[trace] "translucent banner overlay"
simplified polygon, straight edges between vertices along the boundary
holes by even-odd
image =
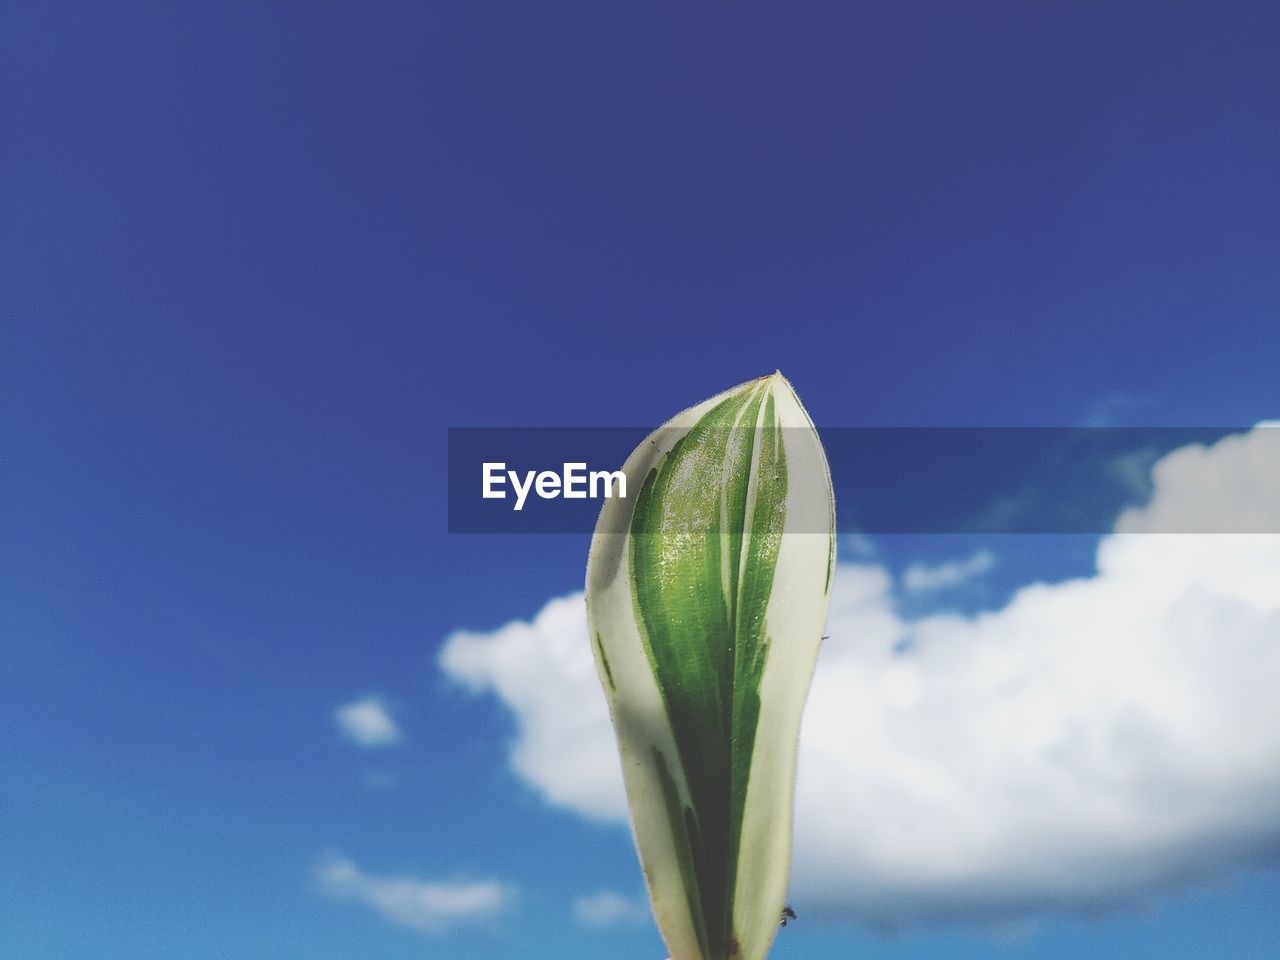
[[[1244,428],[819,428],[830,466],[840,533],[1086,533],[1101,534],[1121,530],[1172,533],[1280,533],[1280,425]],[[647,439],[665,445],[680,438],[637,428],[450,428],[448,432],[448,530],[453,533],[577,533],[593,531],[605,495],[636,497],[645,478],[618,473],[633,450]],[[792,529],[807,530],[802,504]]]

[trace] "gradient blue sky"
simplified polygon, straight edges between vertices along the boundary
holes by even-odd
[[[435,655],[451,630],[495,628],[580,585],[586,537],[451,537],[445,533],[444,452],[447,425],[646,425],[737,381],[782,368],[819,423],[837,425],[1249,424],[1278,414],[1280,17],[1274,4],[955,4],[475,3],[457,4],[24,4],[0,17],[0,888],[0,953],[25,958],[663,957],[649,925],[584,930],[570,908],[579,893],[640,888],[627,832],[548,807],[507,768],[508,712],[445,681]],[[1015,930],[932,928],[887,934],[862,927],[800,923],[779,939],[778,958],[1275,957],[1280,947],[1273,867],[1090,919],[1051,916]],[[335,850],[372,872],[449,880],[498,878],[520,892],[502,915],[439,934],[418,933],[316,890],[315,866]],[[342,741],[331,718],[336,707],[372,690],[395,701],[404,742],[375,753]],[[998,571],[995,590],[1087,568],[1091,543],[1043,541]],[[899,564],[956,552],[934,543],[886,546]]]

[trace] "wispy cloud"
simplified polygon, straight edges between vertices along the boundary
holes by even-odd
[[[1106,395],[1094,404],[1085,415],[1083,425],[1087,427],[1103,428],[1121,426],[1133,422],[1154,405],[1153,397],[1126,392],[1116,391]]]
[[[1154,465],[1160,458],[1159,452],[1150,446],[1117,456],[1110,463],[1110,470],[1131,496],[1141,501],[1147,500],[1153,492],[1152,469]]]
[[[649,916],[649,910],[645,903],[612,891],[604,891],[591,895],[581,896],[576,899],[573,906],[574,914],[578,921],[589,926],[609,926],[621,923],[644,922]]]
[[[395,771],[382,768],[366,768],[361,775],[361,782],[369,789],[375,791],[384,791],[392,789],[399,785],[401,776]]]
[[[841,554],[864,560],[879,558],[880,552],[875,541],[869,536],[859,533],[841,534],[839,541],[839,549]]]
[[[1280,705],[1272,680],[1280,671],[1280,534],[1172,536],[1141,531],[1168,528],[1167,519],[1231,507],[1239,517],[1210,516],[1214,529],[1278,529],[1280,510],[1274,481],[1280,470],[1256,430],[1246,437],[1165,457],[1153,471],[1153,496],[1145,508],[1126,513],[1099,546],[1095,574],[1061,583],[1025,586],[1003,608],[972,617],[950,613],[907,622],[898,613],[889,572],[877,564],[837,565],[828,630],[803,724],[798,784],[793,900],[809,916],[830,913],[888,925],[958,921],[1017,922],[1043,911],[1108,909],[1250,864],[1280,864]],[[511,755],[514,770],[551,802],[594,818],[626,821],[626,805],[612,733],[590,651],[581,593],[550,601],[534,619],[489,633],[457,633],[446,642],[440,661],[446,673],[477,691],[492,691],[508,705],[519,724]]]
[[[360,902],[372,908],[389,920],[427,933],[442,933],[455,924],[489,918],[509,905],[512,895],[508,887],[495,881],[448,883],[403,876],[377,876],[366,873],[350,860],[335,856],[327,859],[317,871],[316,879],[322,890],[332,897]]]
[[[377,748],[390,746],[401,742],[404,736],[391,714],[391,705],[379,694],[370,694],[340,706],[333,712],[333,720],[342,735],[351,742],[364,748]]]
[[[919,564],[912,564],[903,572],[902,585],[907,591],[915,593],[939,590],[953,587],[989,571],[995,564],[994,555],[988,550],[982,548],[966,559],[948,562],[934,566]]]

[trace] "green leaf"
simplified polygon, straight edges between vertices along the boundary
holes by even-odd
[[[826,460],[812,424],[786,379],[778,373],[732,389],[678,415],[640,444],[624,466],[631,498],[606,502],[597,525],[588,565],[587,598],[597,663],[618,738],[636,842],[657,920],[674,960],[758,960],[766,955],[783,907],[789,870],[793,787],[799,722],[823,629],[834,550],[834,507]]]

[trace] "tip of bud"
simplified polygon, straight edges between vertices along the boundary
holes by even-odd
[[[775,370],[773,373],[760,379],[768,382],[771,388],[776,390],[782,387],[791,397],[796,397],[795,391],[789,380],[782,374],[780,370]]]

